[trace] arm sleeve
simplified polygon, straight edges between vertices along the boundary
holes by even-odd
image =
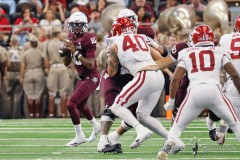
[[[186,65],[183,59],[181,59],[178,61],[178,65],[177,66],[181,67],[186,69]]]
[[[92,35],[89,36],[89,39],[88,37],[85,43],[86,53],[86,58],[95,58],[96,56],[95,52],[96,50],[96,36],[92,34]]]
[[[223,67],[226,63],[231,62],[231,58],[229,54],[224,54],[222,60],[222,65]]]

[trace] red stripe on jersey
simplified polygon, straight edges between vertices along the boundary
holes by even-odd
[[[136,86],[140,79],[142,74],[142,72],[140,72],[140,75],[139,73],[138,78],[136,82],[129,88],[120,96],[119,95],[118,99],[116,103],[118,104],[119,103],[121,98],[122,98],[135,86]]]
[[[233,116],[235,121],[239,120],[238,119],[238,118],[235,113],[235,112],[231,103],[227,98],[222,92],[218,85],[217,86],[221,95],[223,99],[227,105],[230,111]]]
[[[189,90],[182,104],[181,103],[180,109],[177,114],[176,120],[176,124],[177,123],[180,116],[181,112],[185,105],[187,101],[190,94],[190,90]]]
[[[143,80],[142,78],[140,85],[131,93],[129,95],[126,99],[126,101],[121,103],[121,107],[122,106],[127,103],[130,97],[142,86],[145,80],[146,76],[146,71],[142,71],[144,72],[143,76]]]

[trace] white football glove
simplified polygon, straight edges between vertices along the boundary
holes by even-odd
[[[156,49],[157,49],[159,44],[156,42],[151,38],[147,36],[145,36],[145,42],[152,47]]]
[[[174,106],[175,100],[176,99],[173,99],[169,98],[168,102],[165,103],[164,108],[167,112],[167,110],[172,110]]]

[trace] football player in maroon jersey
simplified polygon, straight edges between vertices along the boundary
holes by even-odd
[[[96,137],[97,133],[100,132],[100,123],[97,122],[93,116],[93,115],[86,103],[88,98],[93,91],[98,87],[100,80],[100,75],[98,71],[95,58],[96,58],[95,52],[96,48],[96,38],[95,34],[87,32],[87,28],[88,22],[87,18],[85,14],[81,12],[76,12],[70,16],[68,30],[69,28],[69,32],[67,40],[65,42],[67,48],[69,49],[71,53],[64,57],[64,63],[66,67],[73,61],[77,70],[79,79],[75,90],[73,94],[70,98],[68,102],[67,107],[71,117],[76,133],[76,137],[66,144],[66,146],[77,146],[87,141],[87,140],[82,130],[82,127],[80,121],[80,115],[79,111],[89,120],[93,127],[93,131],[88,140],[89,142],[93,141]]]

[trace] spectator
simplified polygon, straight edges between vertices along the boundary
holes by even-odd
[[[89,0],[77,0],[76,2],[78,9],[79,7],[80,12],[83,12],[86,16],[87,14],[88,22],[90,19],[91,11],[89,7],[88,8]]]
[[[101,14],[103,10],[107,7],[107,0],[97,0],[97,9],[99,12]]]
[[[8,17],[4,15],[6,14],[4,10],[0,7],[0,33],[11,33],[11,27],[10,26],[8,27],[3,25],[10,25]]]
[[[41,0],[19,0],[18,4],[23,3],[28,3],[32,5],[32,6],[36,6],[36,9],[39,16],[42,12],[43,5]]]
[[[189,6],[191,9],[192,7],[195,12],[197,16],[198,21],[202,21],[203,17],[203,11],[204,11],[206,7],[207,6],[202,3],[201,4],[201,0],[191,0],[191,4],[189,4]]]
[[[15,28],[14,33],[20,36],[20,41],[19,43],[21,47],[26,41],[26,35],[31,32],[33,27],[35,26],[33,25],[38,23],[38,20],[35,18],[31,16],[31,9],[28,7],[24,8],[22,9],[21,16],[22,17],[17,18],[14,23],[14,24],[18,26]]]
[[[8,46],[8,42],[7,42],[9,38],[9,36],[12,31],[12,30],[11,26],[7,26],[5,25],[10,25],[8,18],[5,14],[5,12],[0,6],[0,45],[4,46]]]
[[[166,9],[168,8],[177,6],[178,4],[176,0],[167,0],[167,2],[166,3],[162,3],[162,6],[160,2],[160,8],[159,6],[160,13]]]
[[[155,21],[155,17],[154,12],[150,5],[148,4],[146,4],[146,0],[136,0],[136,3],[133,3],[133,5],[131,5],[130,9],[136,12],[137,8],[140,7],[144,7],[145,11],[145,13],[147,13],[151,15],[151,22],[154,22]]]
[[[96,9],[92,11],[91,15],[91,19],[88,25],[88,29],[91,30],[93,30],[95,34],[96,33],[100,32],[103,33],[104,31],[104,30],[100,21],[100,14],[98,10]]]
[[[42,28],[44,32],[45,33],[52,30],[52,27],[57,27],[61,28],[61,22],[58,18],[57,20],[54,13],[52,10],[48,10],[45,14],[45,19],[42,19],[39,24]]]
[[[8,51],[8,57],[10,64],[7,71],[7,97],[8,107],[10,115],[8,115],[12,118],[21,118],[22,116],[22,111],[21,107],[23,100],[23,89],[19,79],[20,75],[20,67],[21,47],[19,45],[18,36],[16,35],[12,35],[11,38],[10,43],[10,47]]]
[[[11,16],[14,12],[15,14],[16,8],[16,4],[15,0],[0,0],[0,3],[4,3],[9,5],[10,11],[9,13]]]
[[[57,16],[55,17],[59,17],[57,15],[61,16],[60,17],[61,22],[64,22],[65,18],[65,15],[62,3],[61,3],[56,0],[46,0],[45,2],[45,6],[43,10],[43,13],[45,13],[49,10],[53,11],[53,13]]]
[[[66,20],[65,18],[64,25],[64,31],[67,32],[68,32],[68,26],[69,18],[67,18]],[[78,7],[73,7],[71,10],[71,14],[76,13],[74,12],[79,12],[80,11]]]
[[[57,0],[57,2],[60,2],[63,6],[66,11],[67,5],[67,4],[66,0]],[[43,0],[44,5],[46,2],[46,0]]]
[[[43,70],[43,56],[41,51],[37,49],[38,41],[36,37],[30,33],[29,37],[30,45],[30,49],[24,52],[21,58],[20,78],[20,82],[23,84],[24,92],[26,93],[27,97],[29,116],[31,118],[39,118],[40,114],[40,99],[42,95],[45,85],[45,78]]]
[[[151,27],[151,23],[150,25],[151,21],[151,16],[147,13],[145,13],[145,11],[144,7],[139,7],[136,9],[136,13],[138,17],[138,21],[141,22],[139,26],[140,27]],[[142,23],[144,24],[141,24]]]

